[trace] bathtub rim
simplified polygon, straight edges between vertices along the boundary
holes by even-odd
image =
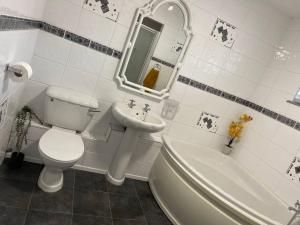
[[[272,219],[264,215],[249,207],[235,198],[234,198],[226,193],[220,188],[216,186],[202,175],[203,174],[193,172],[190,168],[178,155],[174,149],[171,142],[174,141],[186,144],[186,145],[195,147],[196,148],[200,147],[189,143],[185,141],[179,140],[165,135],[162,137],[163,143],[161,153],[164,158],[172,167],[176,172],[180,172],[185,178],[187,181],[192,183],[191,185],[207,194],[211,199],[217,202],[227,209],[229,208],[232,213],[243,219],[247,221],[249,220],[254,222],[258,224],[262,224],[283,225],[279,221],[275,221]],[[266,188],[262,185],[264,189],[270,193],[280,204],[284,205],[280,199]],[[206,146],[200,146],[207,149],[211,149],[213,151],[217,151]],[[252,175],[245,171],[249,176],[256,180]],[[221,157],[229,157],[225,155]]]

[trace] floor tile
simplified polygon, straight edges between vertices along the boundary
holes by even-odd
[[[125,195],[114,194],[110,193],[110,204],[113,218],[118,219],[136,219],[142,216],[143,214],[138,198],[136,197]]]
[[[110,218],[96,217],[92,216],[88,216],[74,215],[73,218],[72,225],[112,225],[112,220]]]
[[[38,164],[31,163],[27,162],[24,162],[21,168],[16,170],[10,169],[3,163],[3,164],[0,168],[0,177],[14,179],[18,180],[27,181],[36,182],[39,176],[40,172],[42,168],[42,165]],[[8,160],[7,158],[6,161]]]
[[[72,225],[72,216],[67,214],[54,213],[35,211],[29,211],[28,215],[27,216],[25,225]]]
[[[106,191],[106,180],[105,176],[101,174],[91,173],[83,171],[76,171],[75,174],[75,188],[78,189],[84,189],[92,191]]]
[[[114,219],[113,221],[113,225],[148,225],[145,218],[144,217],[143,215],[142,217],[141,217],[138,219],[132,220],[118,219]]]
[[[45,211],[55,212],[66,213],[72,213],[73,199],[73,190],[72,188],[64,187],[59,191],[54,193],[48,193],[44,192],[41,190],[36,186],[33,193],[30,206],[31,209],[35,209]]]
[[[73,209],[74,214],[85,215],[97,216],[104,217],[111,217],[111,214],[109,206],[109,194],[104,192],[74,189],[74,211]]]
[[[64,187],[68,187],[73,188],[75,183],[75,170],[71,169],[67,169],[69,170],[65,170],[64,173]]]
[[[135,181],[135,185],[138,196],[151,196],[149,197],[153,196],[149,185],[148,182],[139,181]]]
[[[5,207],[0,206],[0,224],[3,225],[23,225],[26,217],[27,211],[22,209],[11,208]]]
[[[116,193],[126,195],[136,196],[135,183],[135,181],[130,179],[126,179],[122,186],[118,186],[114,185],[108,182],[107,183],[107,191],[112,193]]]
[[[0,205],[5,206],[10,206],[20,208],[28,208],[32,192],[34,185],[34,183],[30,182],[15,180],[7,179],[0,178]]]
[[[145,216],[148,223],[148,225],[172,225],[172,224],[163,212],[157,203],[153,196],[143,196],[141,197],[140,198],[140,202]]]

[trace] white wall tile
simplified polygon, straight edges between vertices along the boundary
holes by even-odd
[[[44,11],[44,10],[47,0],[29,0],[25,1],[19,0],[12,0],[6,1],[8,0],[3,0],[0,2],[1,12],[2,10],[4,14],[7,14],[13,16],[20,16],[38,19],[42,19]]]
[[[115,75],[116,71],[119,61],[119,59],[109,56],[105,56],[103,68],[101,72],[101,76],[107,79],[113,80],[113,78]]]
[[[71,45],[70,41],[61,38],[45,32],[40,31],[42,32],[39,32],[38,39],[35,47],[35,51],[34,54],[41,57],[63,64],[66,64],[68,58]]]
[[[292,154],[296,154],[300,146],[299,131],[295,130],[296,129],[291,129],[287,126],[280,124],[280,125],[275,133],[275,134],[272,140],[273,140],[274,143],[280,146],[284,149]]]
[[[79,16],[81,12],[81,8],[82,6],[74,4],[73,5],[70,1],[62,0],[49,0],[51,1],[47,1],[47,3],[44,14],[44,20],[53,25],[55,25],[68,30],[69,31],[75,31],[76,28],[78,23]]]
[[[115,49],[122,51],[126,41],[127,35],[128,37],[129,28],[123,25],[117,24],[113,34],[110,46]]]
[[[68,61],[68,66],[71,67],[84,71],[88,73],[95,74],[96,76],[100,76],[103,68],[103,64],[105,59],[105,55],[101,53],[96,51],[77,44],[72,44]]]
[[[100,99],[111,102],[120,101],[124,100],[125,94],[124,92],[119,90],[115,82],[113,81],[100,78],[99,77],[94,96],[95,95],[98,99]]]
[[[77,29],[76,28],[76,33],[97,42],[99,42],[105,45],[110,45],[110,44],[112,37],[116,25],[117,24],[112,21],[103,17],[93,13],[93,12],[83,9],[82,10]]]
[[[89,95],[92,95],[96,87],[96,85],[98,77],[92,74],[87,73],[83,71],[79,70],[69,67],[67,67],[63,75],[60,85],[61,86],[75,90]]]
[[[59,85],[62,75],[64,72],[64,66],[61,64],[53,62],[37,56],[33,56],[31,63],[33,71],[33,75],[31,79],[32,80],[36,81],[50,85]]]

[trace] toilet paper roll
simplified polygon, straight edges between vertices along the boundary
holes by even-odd
[[[24,62],[20,62],[13,64],[9,65],[8,74],[9,78],[14,81],[17,82],[24,82],[30,79],[32,75],[33,72],[31,67],[28,63]]]

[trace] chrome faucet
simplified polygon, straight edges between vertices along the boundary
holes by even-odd
[[[300,215],[300,202],[298,199],[296,203],[295,203],[294,207],[288,207],[289,211],[294,211],[294,215],[293,216],[289,222],[288,225],[291,225],[298,215]]]
[[[296,203],[295,202],[295,207],[289,207],[288,209],[291,211],[293,211],[297,213],[300,213],[300,202],[298,199]]]
[[[151,109],[149,104],[145,104],[145,108],[144,106],[143,111],[146,113],[148,113]]]
[[[132,109],[135,105],[136,106],[135,102],[137,102],[135,100],[131,99],[130,100],[128,104],[128,107]]]

